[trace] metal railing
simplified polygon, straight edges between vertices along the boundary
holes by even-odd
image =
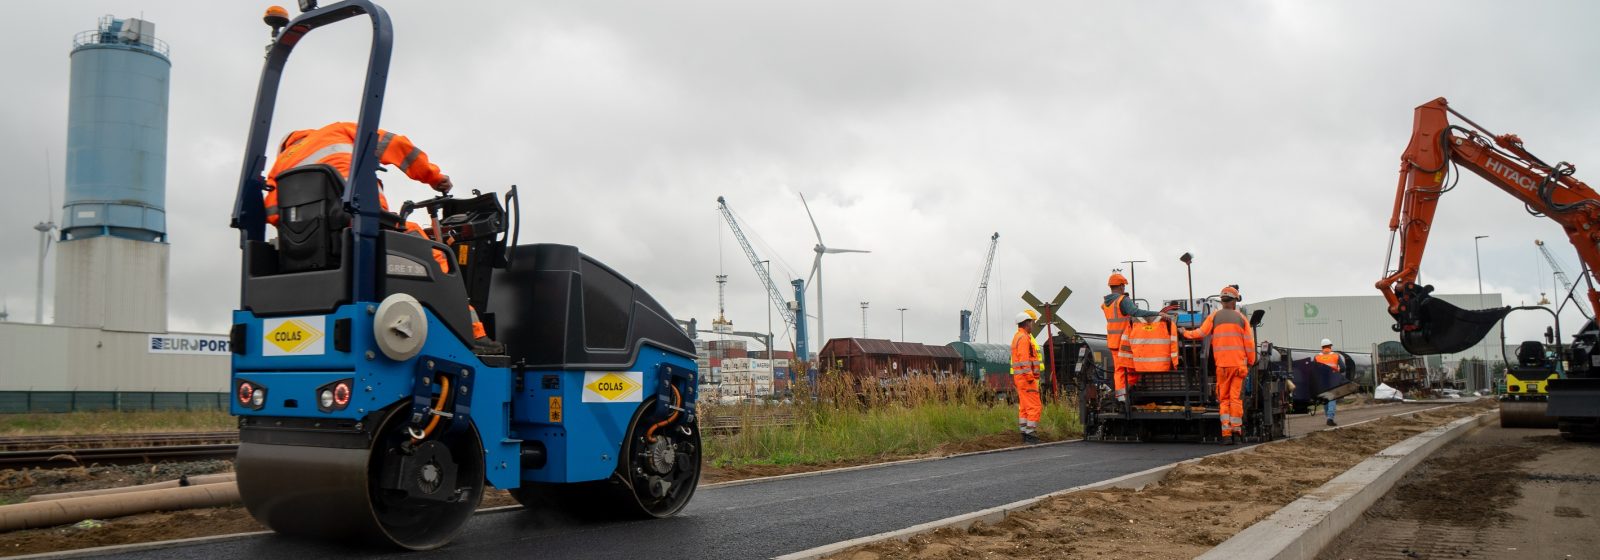
[[[79,32],[73,38],[73,49],[86,45],[100,44],[111,45],[118,45],[130,47],[140,47],[151,50],[165,58],[169,58],[169,46],[163,41],[154,37],[142,37],[137,41],[130,41],[122,39],[118,33],[102,29]]]

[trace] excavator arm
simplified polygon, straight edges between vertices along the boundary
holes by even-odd
[[[1375,285],[1384,296],[1403,345],[1414,354],[1455,353],[1476,345],[1511,309],[1465,310],[1430,295],[1434,287],[1416,283],[1439,199],[1454,188],[1460,169],[1469,170],[1522,202],[1532,215],[1548,217],[1562,225],[1587,271],[1600,268],[1600,194],[1572,176],[1575,167],[1565,162],[1550,165],[1529,153],[1515,134],[1495,135],[1450,108],[1445,98],[1438,98],[1415,109],[1413,135],[1401,159],[1395,203],[1390,223],[1391,239],[1382,279]],[[1592,306],[1600,310],[1600,295],[1591,282],[1588,296]],[[1395,240],[1399,239],[1399,260],[1393,269]],[[1451,114],[1472,128],[1451,124]]]

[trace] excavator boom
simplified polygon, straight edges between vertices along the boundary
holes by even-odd
[[[1546,216],[1562,225],[1586,269],[1593,270],[1600,264],[1600,194],[1572,176],[1573,166],[1564,162],[1549,165],[1526,150],[1519,136],[1495,135],[1450,108],[1445,98],[1438,98],[1415,109],[1413,135],[1401,159],[1394,209],[1390,220],[1391,240],[1383,277],[1376,285],[1385,298],[1403,345],[1414,354],[1456,353],[1476,345],[1511,309],[1466,310],[1430,295],[1434,288],[1416,283],[1439,199],[1454,187],[1461,167],[1470,171],[1521,201],[1532,214]],[[1590,287],[1589,298],[1592,308],[1600,308],[1600,294]],[[1392,270],[1394,242],[1399,239],[1399,260]],[[1451,114],[1472,128],[1451,124]]]

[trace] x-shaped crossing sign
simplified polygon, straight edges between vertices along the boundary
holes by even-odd
[[[1056,326],[1064,336],[1076,336],[1076,330],[1061,317],[1061,311],[1062,305],[1072,292],[1068,287],[1063,286],[1052,301],[1048,303],[1043,302],[1029,291],[1024,292],[1021,298],[1039,314],[1040,320],[1036,321],[1031,334],[1036,336],[1044,331],[1046,324],[1051,324]]]

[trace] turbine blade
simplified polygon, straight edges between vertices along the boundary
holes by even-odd
[[[814,260],[813,266],[808,276],[803,289],[809,289],[812,279],[814,279],[817,271],[820,266],[820,261],[823,254],[822,252],[818,252]]]
[[[870,253],[871,251],[866,250],[844,249],[828,248],[824,248],[823,252],[828,254],[845,253]]]
[[[822,240],[819,229],[809,209],[809,205],[801,192],[800,197],[804,206],[809,219],[816,235],[819,245],[825,245]]]

